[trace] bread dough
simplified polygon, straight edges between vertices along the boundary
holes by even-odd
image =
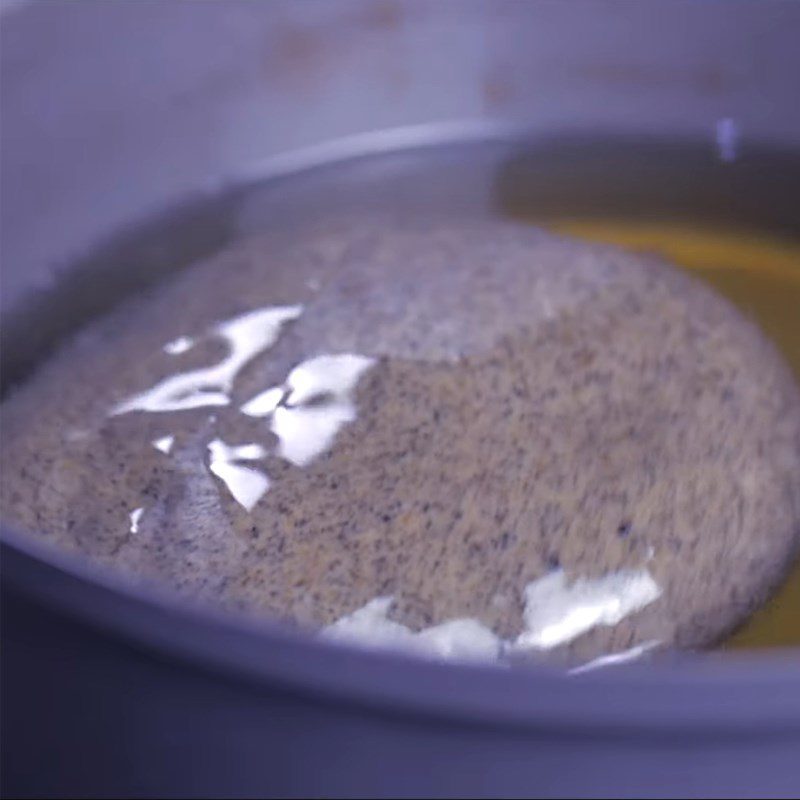
[[[783,361],[755,325],[709,288],[660,260],[552,235],[528,226],[483,219],[430,223],[377,217],[335,220],[290,241],[266,235],[241,241],[91,325],[51,359],[3,405],[2,502],[6,522],[112,568],[224,606],[316,627],[330,625],[381,598],[391,598],[391,619],[413,632],[461,619],[474,620],[503,641],[515,641],[526,629],[526,588],[557,571],[568,591],[619,575],[648,575],[659,590],[622,614],[601,620],[533,654],[580,661],[653,643],[695,648],[715,642],[756,608],[781,579],[798,543],[800,528],[800,394]],[[278,308],[279,330],[214,384],[208,375],[235,356],[236,344],[222,326],[260,310]],[[185,409],[157,410],[130,401],[179,374],[195,376]]]

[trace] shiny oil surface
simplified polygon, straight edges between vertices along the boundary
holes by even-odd
[[[5,371],[5,379],[20,377],[58,338],[130,293],[242,236],[273,228],[288,233],[336,211],[380,210],[404,216],[456,218],[466,213],[520,219],[579,237],[659,252],[682,267],[695,271],[755,317],[797,368],[800,357],[800,276],[797,213],[790,200],[800,181],[800,168],[794,155],[750,148],[721,153],[714,142],[690,143],[625,140],[598,141],[557,139],[532,143],[457,144],[372,156],[303,171],[277,180],[258,180],[210,200],[205,200],[140,228],[101,249],[50,292],[41,294],[26,312],[40,322],[21,346],[3,356],[15,369]],[[800,575],[794,573],[774,600],[730,642],[743,647],[800,644],[800,626],[795,611],[800,600]],[[103,293],[85,293],[86,278],[103,274]]]

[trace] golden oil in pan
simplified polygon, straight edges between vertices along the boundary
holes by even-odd
[[[739,232],[678,222],[627,221],[623,219],[548,219],[547,226],[555,231],[591,240],[614,244],[634,250],[655,252],[699,275],[758,321],[762,328],[779,346],[800,379],[800,244],[766,234]],[[724,644],[730,648],[752,648],[794,646],[800,645],[800,560],[776,595]]]

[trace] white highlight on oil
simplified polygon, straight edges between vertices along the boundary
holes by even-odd
[[[493,660],[507,653],[546,651],[568,643],[598,626],[616,624],[629,615],[646,607],[662,594],[648,569],[622,570],[594,579],[579,578],[570,585],[561,569],[529,583],[524,590],[525,603],[523,617],[525,628],[514,641],[504,641],[476,619],[459,618],[415,632],[388,617],[393,597],[378,597],[349,615],[343,617],[321,631],[324,637],[373,647],[405,650],[436,658],[463,660]],[[633,659],[659,643],[649,642],[623,653],[604,657],[584,666],[584,670]]]
[[[188,336],[181,336],[165,344],[162,349],[167,353],[173,355],[178,355],[188,351],[193,347],[195,343],[194,339]]]
[[[269,489],[270,483],[268,476],[259,470],[241,465],[236,462],[258,460],[267,456],[267,450],[258,443],[250,443],[238,446],[230,446],[216,438],[207,445],[210,457],[209,470],[223,482],[235,500],[249,512]]]
[[[356,409],[351,395],[361,375],[374,363],[374,359],[352,354],[318,356],[303,362],[293,369],[282,386],[272,387],[255,396],[241,406],[240,411],[250,417],[270,417],[270,429],[278,436],[277,455],[298,466],[305,466],[329,448],[342,427],[356,418]],[[237,461],[261,459],[268,453],[261,445],[253,444],[230,448],[217,438],[208,445],[211,456],[209,469],[224,482],[235,498],[247,511],[251,510],[271,485],[269,479],[263,472],[239,465]]]
[[[519,650],[547,650],[568,643],[597,626],[614,626],[624,618],[650,604],[660,596],[661,591],[647,569],[634,570],[621,570],[596,579],[578,578],[569,586],[563,570],[558,570],[528,584],[524,591],[525,609],[523,615],[526,629],[514,643],[513,648]]]
[[[165,454],[169,454],[174,444],[175,438],[173,435],[167,435],[162,437],[152,440],[151,445],[157,450]]]
[[[239,411],[251,417],[270,417],[270,428],[278,438],[277,455],[298,466],[305,466],[329,448],[342,427],[356,418],[356,410],[351,395],[361,375],[374,363],[373,359],[354,354],[319,355],[301,363],[292,369],[283,385],[269,388],[242,405]],[[226,340],[230,353],[216,365],[166,377],[149,389],[131,397],[112,408],[110,416],[140,411],[157,413],[228,405],[235,376],[254,357],[274,344],[285,324],[298,318],[304,312],[301,304],[257,309],[215,325],[210,333]],[[235,499],[249,512],[270,487],[267,474],[236,462],[262,459],[268,452],[257,443],[232,449],[216,438],[209,445],[211,472],[224,482]],[[182,336],[164,345],[164,351],[174,356],[194,347],[195,339]],[[164,454],[170,454],[175,436],[167,435],[151,441],[152,446]]]
[[[352,394],[361,376],[376,363],[374,359],[356,354],[345,353],[320,355],[302,362],[292,369],[283,385],[268,388],[242,405],[240,410],[249,417],[270,417],[270,428],[279,440],[277,454],[297,466],[306,466],[330,447],[342,427],[356,419],[357,411]]]
[[[279,439],[278,454],[297,466],[303,467],[330,448],[336,436],[343,426],[355,420],[357,412],[352,393],[362,375],[375,363],[374,359],[355,354],[320,355],[301,363],[290,372],[286,382],[287,395],[283,404],[274,409],[270,427]]]
[[[283,399],[286,392],[285,388],[281,386],[272,387],[258,394],[241,406],[240,411],[245,415],[257,418],[268,416],[274,412]]]
[[[626,650],[601,656],[570,670],[568,674],[572,675],[576,675],[602,668],[610,666],[617,666],[637,660],[643,655],[657,647],[661,644],[661,640],[649,640],[638,645],[632,647]]]
[[[214,326],[211,333],[226,340],[230,350],[229,355],[216,365],[168,377],[151,388],[120,403],[111,410],[111,416],[137,411],[156,412],[166,412],[213,406],[224,406],[230,403],[229,393],[238,372],[255,356],[275,343],[284,324],[299,317],[303,308],[299,305],[254,310]]]
[[[129,529],[129,533],[136,534],[139,530],[139,524],[144,511],[144,507],[138,507],[129,513],[129,518],[130,522]]]
[[[403,625],[387,618],[394,598],[386,596],[373,599],[360,609],[326,627],[322,632],[323,637],[333,640],[351,642],[379,648],[398,649],[437,658],[459,660],[494,660],[500,655],[501,641],[494,633],[475,619],[456,619],[415,632]]]

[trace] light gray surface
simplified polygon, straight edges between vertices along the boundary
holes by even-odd
[[[800,53],[795,41],[800,4],[781,2],[567,2],[319,0],[304,2],[202,2],[143,0],[19,3],[4,15],[2,30],[2,233],[4,262],[3,309],[13,305],[31,288],[50,285],[54,269],[75,258],[100,237],[193,191],[212,188],[228,178],[270,169],[269,159],[345,137],[381,131],[374,146],[514,124],[535,130],[598,129],[712,135],[718,118],[734,118],[746,136],[778,142],[797,141],[800,123],[796,92]]]

